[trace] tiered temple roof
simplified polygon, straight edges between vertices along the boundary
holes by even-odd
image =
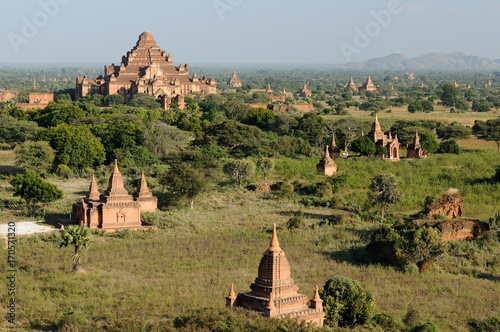
[[[240,79],[237,76],[235,70],[233,70],[233,72],[232,76],[228,82],[228,85],[231,87],[242,87],[242,83]]]
[[[322,306],[322,300],[316,295],[308,306],[309,299],[306,295],[298,293],[298,287],[294,282],[290,274],[290,266],[284,252],[280,247],[276,232],[276,225],[274,225],[272,238],[269,247],[264,254],[260,262],[258,272],[258,276],[250,287],[251,291],[247,293],[240,293],[236,297],[232,283],[229,295],[226,299],[226,305],[231,306],[242,307],[251,310],[256,311],[267,317],[275,317],[280,318],[289,317],[323,326],[324,314]]]

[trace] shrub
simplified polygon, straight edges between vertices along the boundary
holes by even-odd
[[[18,175],[11,180],[10,183],[14,188],[14,196],[19,196],[27,201],[27,203],[50,202],[62,198],[63,194],[56,186],[47,182],[43,181],[41,177],[31,169],[26,169],[23,173]]]
[[[289,230],[296,229],[303,227],[304,223],[304,213],[301,211],[299,211],[298,214],[291,218],[289,220],[286,225]]]
[[[400,325],[396,320],[395,318],[387,314],[383,313],[375,315],[371,320],[385,331],[395,331],[400,330]]]
[[[438,152],[439,153],[447,153],[460,154],[461,150],[460,147],[457,142],[453,139],[450,140],[444,141],[440,144],[440,146]]]
[[[337,276],[327,281],[321,294],[321,298],[324,300],[323,305],[325,313],[325,325],[332,326],[338,326],[347,327],[366,323],[370,318],[374,309],[374,301],[373,297],[369,292],[364,290],[358,282],[349,278],[341,276]]]
[[[429,322],[419,326],[415,327],[410,331],[413,332],[436,332],[437,330],[434,324],[433,324]]]
[[[500,317],[493,317],[495,318],[490,318],[482,320],[478,320],[474,319],[469,320],[468,324],[471,328],[471,332],[499,332],[500,330]]]

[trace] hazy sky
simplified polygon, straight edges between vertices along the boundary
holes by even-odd
[[[106,63],[120,63],[121,57],[134,46],[140,33],[147,30],[153,33],[159,46],[172,54],[174,63],[204,64],[215,63],[284,63],[337,64],[368,59],[399,52],[410,58],[432,52],[447,52],[460,51],[470,55],[478,55],[494,59],[500,59],[499,29],[497,22],[500,12],[500,0],[391,0],[387,1],[371,0],[311,0],[307,1],[289,0],[119,0],[18,0],[3,1],[0,16],[0,62]]]

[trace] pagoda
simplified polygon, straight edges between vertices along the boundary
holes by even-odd
[[[316,286],[315,293],[313,298],[310,302],[306,295],[298,293],[298,287],[294,282],[290,275],[290,266],[284,252],[280,247],[276,232],[276,225],[274,225],[272,238],[269,247],[263,256],[260,262],[258,272],[258,276],[250,287],[252,291],[245,293],[240,293],[236,296],[232,283],[231,285],[230,292],[226,299],[226,305],[230,307],[241,307],[249,310],[256,311],[266,317],[284,318],[288,317],[315,324],[320,327],[323,326],[324,314],[321,300]]]
[[[360,91],[376,91],[377,89],[375,85],[373,83],[369,75],[367,79],[367,80],[362,86],[357,89]]]
[[[385,135],[381,128],[381,126],[378,120],[377,114],[376,113],[374,124],[373,122],[371,130],[368,134],[368,137],[374,142],[376,147],[385,147],[389,153],[382,158],[388,158],[395,161],[400,160],[399,151],[400,144],[398,140],[397,135],[393,138],[391,134]]]
[[[139,229],[144,228],[141,218],[141,212],[146,211],[156,211],[157,200],[148,190],[146,181],[143,173],[135,198],[131,196],[125,188],[122,176],[115,161],[114,168],[108,182],[108,186],[104,193],[100,194],[93,174],[87,195],[80,202],[73,204],[71,218],[72,222],[94,229],[114,230],[121,229]]]
[[[237,87],[242,87],[242,83],[240,79],[237,76],[235,70],[233,70],[233,72],[232,76],[228,82],[228,84],[230,87],[234,87],[239,88]]]
[[[407,158],[427,158],[427,154],[426,153],[422,148],[419,138],[418,131],[415,134],[415,136],[414,141],[408,146],[407,151]]]
[[[323,157],[316,166],[317,172],[319,175],[323,175],[331,177],[332,176],[337,173],[337,166],[334,161],[331,157],[329,153],[329,146],[326,146],[326,149],[325,154]]]
[[[331,150],[330,154],[331,158],[336,158],[340,157],[341,153],[341,151],[339,147],[337,145],[335,139],[335,134],[332,134],[332,137]]]
[[[312,96],[312,94],[311,90],[307,88],[306,83],[304,83],[304,85],[302,89],[299,94],[301,96],[308,97]]]
[[[180,95],[188,96],[194,93],[211,94],[216,93],[216,80],[204,77],[200,80],[195,73],[191,79],[189,75],[189,65],[174,66],[172,56],[158,46],[151,32],[146,31],[140,35],[135,47],[124,55],[120,65],[105,65],[104,70],[104,76],[100,76],[95,79],[90,79],[86,76],[76,80],[76,99],[95,94],[106,95],[120,94],[127,101],[131,99],[134,94],[141,93],[148,94],[156,98],[161,97],[168,100],[167,105],[171,99]]]
[[[351,89],[352,90],[357,91],[358,89],[358,88],[355,84],[352,77],[351,76],[350,80],[345,88],[347,90]]]

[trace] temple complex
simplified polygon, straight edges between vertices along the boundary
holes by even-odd
[[[119,229],[140,229],[144,227],[141,221],[141,212],[148,211],[154,212],[157,208],[157,200],[149,191],[145,178],[143,173],[134,199],[124,187],[123,179],[117,165],[116,159],[113,172],[109,179],[108,186],[104,194],[100,194],[94,177],[93,175],[88,194],[79,202],[73,205],[71,217],[72,222],[94,229],[103,229],[112,231]]]
[[[286,92],[284,88],[283,92],[279,96],[275,96],[273,93],[273,91],[271,88],[270,84],[268,83],[265,93],[269,95],[271,99],[271,102],[276,102],[285,103],[286,99]]]
[[[372,124],[372,128],[368,136],[375,144],[377,148],[381,146],[387,148],[388,154],[383,158],[388,158],[395,161],[400,160],[399,151],[399,143],[397,135],[393,139],[391,133],[386,136],[382,130],[376,114],[375,122]]]
[[[407,151],[407,158],[427,158],[427,156],[426,152],[422,149],[419,138],[418,132],[416,132],[415,135],[414,141],[408,146]]]
[[[233,72],[232,76],[228,82],[228,84],[230,87],[234,87],[239,88],[237,87],[242,87],[242,83],[240,79],[237,76],[235,70],[233,70]]]
[[[104,67],[105,76],[100,76],[96,79],[82,78],[76,78],[76,99],[95,94],[106,95],[120,94],[127,101],[131,99],[134,94],[141,93],[148,94],[156,98],[163,97],[168,101],[180,95],[187,96],[197,92],[207,95],[216,93],[216,80],[204,77],[200,80],[195,73],[190,79],[188,65],[173,66],[172,55],[159,48],[151,32],[145,32],[140,35],[136,46],[123,57],[120,66],[110,65]]]
[[[312,95],[312,94],[311,90],[307,88],[306,83],[304,83],[304,85],[302,89],[299,93],[300,96],[309,97],[313,96]]]
[[[26,110],[37,108],[43,109],[48,106],[49,103],[54,101],[54,94],[52,93],[29,93],[28,98],[29,102],[27,103],[16,103],[16,106],[20,107]]]
[[[0,102],[5,102],[14,98],[17,97],[18,93],[17,91],[9,90],[1,90],[0,93]]]
[[[317,172],[319,175],[323,175],[331,177],[332,176],[337,172],[337,166],[334,161],[331,157],[329,151],[329,146],[326,146],[326,149],[325,154],[318,164],[316,166]]]
[[[323,326],[324,316],[325,316],[322,305],[322,300],[320,299],[317,286],[313,298],[310,302],[306,295],[298,293],[298,287],[294,282],[290,274],[290,265],[282,249],[280,248],[276,232],[276,225],[274,225],[272,238],[269,247],[260,262],[258,272],[258,276],[250,287],[252,291],[245,293],[240,293],[236,296],[232,283],[229,294],[226,298],[227,307],[241,307],[249,310],[256,311],[266,317],[284,318],[288,317],[315,324],[320,327]]]
[[[359,91],[376,91],[377,89],[377,88],[373,83],[369,75],[367,79],[367,80],[363,85],[358,88]]]

